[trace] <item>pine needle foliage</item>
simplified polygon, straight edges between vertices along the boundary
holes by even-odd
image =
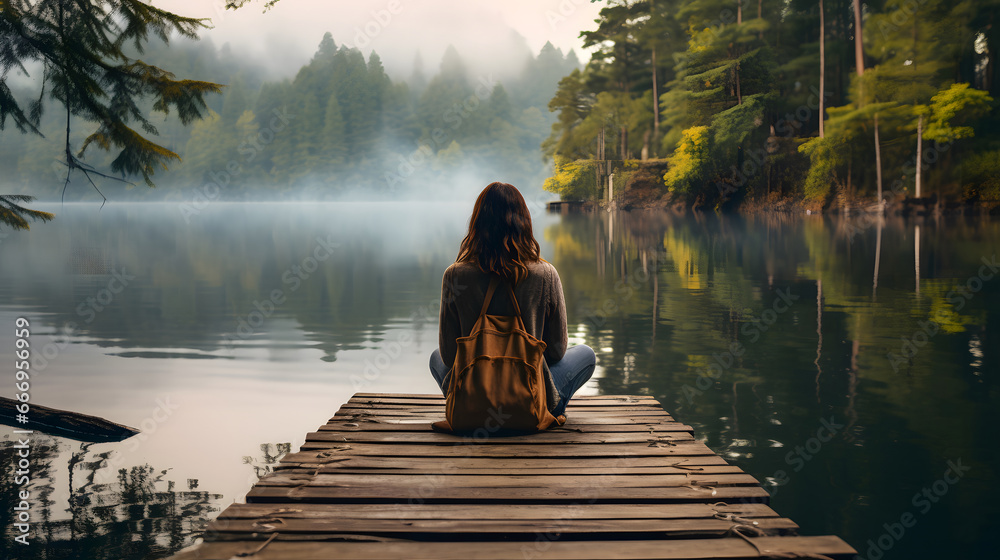
[[[180,159],[177,154],[151,140],[159,132],[142,108],[151,101],[153,110],[167,115],[173,110],[184,125],[203,117],[206,110],[205,95],[221,92],[221,85],[204,81],[177,79],[172,73],[127,55],[124,49],[131,48],[141,55],[144,46],[153,35],[167,43],[173,34],[196,39],[198,29],[207,27],[206,20],[184,17],[136,0],[0,0],[0,130],[4,130],[8,122],[23,133],[42,135],[38,127],[47,100],[58,101],[66,112],[65,164],[67,169],[64,191],[74,170],[80,170],[94,187],[92,175],[127,182],[128,177],[139,176],[152,188],[155,171],[166,169],[168,162]],[[6,81],[12,72],[27,75],[40,74],[39,95],[24,105],[15,97]],[[93,145],[100,149],[117,153],[110,166],[111,175],[100,172],[82,161],[85,151]],[[97,125],[75,152],[70,140],[72,117]],[[6,211],[19,212],[12,205]]]
[[[29,230],[29,226],[28,219],[34,220],[49,221],[53,219],[54,215],[50,213],[28,209],[20,205],[21,202],[29,202],[35,198],[27,195],[0,195],[0,224],[4,224],[16,230]]]

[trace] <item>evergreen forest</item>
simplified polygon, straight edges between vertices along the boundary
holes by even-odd
[[[955,201],[1000,201],[1000,83],[995,74],[1000,35],[995,21],[1000,3],[994,0],[648,0],[608,2],[594,30],[581,33],[593,54],[586,67],[564,76],[549,106],[559,117],[542,151],[557,167],[545,187],[570,199],[599,197],[600,182],[594,182],[595,159],[611,160],[625,172],[639,160],[663,158],[667,170],[656,177],[675,200],[717,206],[792,197],[815,207],[828,207],[839,200],[892,201],[910,197],[941,197]]]
[[[150,42],[141,58],[182,77],[210,80],[226,85],[221,94],[208,95],[206,116],[186,125],[169,114],[147,111],[158,133],[152,138],[182,158],[154,174],[155,189],[99,180],[102,192],[112,200],[191,200],[199,195],[205,199],[242,200],[440,197],[461,189],[463,179],[481,182],[492,177],[520,185],[540,185],[549,170],[538,151],[556,117],[547,108],[560,78],[582,67],[573,52],[565,54],[548,43],[535,55],[524,53],[520,72],[513,75],[478,74],[469,69],[457,49],[448,47],[439,65],[427,66],[417,50],[410,75],[396,81],[387,74],[379,55],[337,44],[329,32],[320,40],[315,55],[288,80],[269,80],[263,67],[233,51],[227,44],[218,49],[211,41],[172,40],[170,44]],[[67,170],[61,161],[66,114],[55,104],[44,111],[38,128],[45,134],[0,134],[0,165],[5,171],[5,191],[17,191],[47,200],[60,200]],[[82,178],[66,190],[65,201],[102,199]],[[74,117],[70,144],[77,147],[93,126]],[[87,164],[96,169],[109,169],[112,154],[90,150]],[[24,86],[19,96],[28,99],[34,90]]]

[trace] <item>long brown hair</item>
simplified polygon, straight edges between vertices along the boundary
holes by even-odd
[[[516,285],[528,273],[527,264],[541,260],[539,245],[533,235],[530,214],[522,195],[513,185],[494,181],[482,191],[477,199],[470,219],[468,232],[461,244],[456,262],[475,262],[483,272],[496,273]]]

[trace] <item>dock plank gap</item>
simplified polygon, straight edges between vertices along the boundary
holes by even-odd
[[[246,495],[246,504],[232,504],[207,526],[202,541],[172,557],[176,560],[249,558],[255,560],[438,559],[598,560],[633,559],[853,558],[857,552],[837,535],[801,536],[795,523],[769,508],[769,496],[756,479],[722,458],[694,437],[692,427],[674,420],[653,397],[633,395],[576,396],[568,405],[566,425],[542,433],[505,437],[464,437],[430,431],[430,423],[444,417],[444,399],[437,395],[357,393],[324,425],[308,435],[300,451],[285,455],[272,473],[261,478]]]

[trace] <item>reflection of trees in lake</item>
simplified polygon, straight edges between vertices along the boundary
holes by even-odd
[[[719,217],[711,214],[681,216],[666,212],[594,213],[567,214],[544,231],[566,292],[571,333],[597,349],[604,376],[596,382],[604,393],[647,391],[662,398],[669,409],[685,418],[726,419],[715,433],[762,432],[742,421],[751,413],[770,422],[810,395],[816,409],[810,417],[830,409],[845,417],[854,432],[864,431],[865,417],[858,412],[859,391],[875,391],[867,396],[913,412],[913,424],[924,425],[930,419],[907,402],[907,392],[882,389],[903,383],[922,394],[938,394],[947,382],[940,374],[942,365],[963,372],[960,377],[981,382],[985,377],[966,375],[967,363],[983,364],[980,340],[992,314],[989,303],[1000,284],[992,284],[958,313],[949,301],[948,292],[981,267],[981,255],[993,255],[1000,228],[996,222],[959,220],[921,222],[919,293],[914,280],[914,223],[895,216],[877,222],[864,216],[807,218],[782,214]],[[899,352],[900,337],[913,335],[921,320],[937,317],[942,332],[897,374],[886,359],[886,351]],[[753,327],[776,299],[776,290],[788,288],[800,299],[762,332]],[[729,364],[703,395],[689,401],[682,392],[720,360]],[[878,301],[871,300],[876,253],[880,253]],[[725,354],[735,341],[747,348],[731,360]]]
[[[106,465],[111,452],[90,453],[90,445],[32,434],[30,447],[31,479],[30,487],[31,527],[29,545],[32,558],[45,559],[130,560],[162,558],[188,546],[220,508],[221,495],[197,489],[197,479],[187,480],[182,490],[167,476],[168,470],[158,470],[148,464],[119,470],[115,481],[95,484],[95,474]],[[21,487],[15,484],[13,469],[0,469],[0,504],[15,504]],[[5,506],[0,511],[4,542],[11,543],[15,534],[12,506]],[[6,437],[0,443],[0,465],[15,464],[16,441]]]
[[[960,218],[937,220],[776,214],[732,216],[594,212],[566,215],[543,232],[554,253],[546,256],[559,271],[567,298],[570,335],[596,349],[602,374],[594,382],[603,394],[647,393],[657,397],[677,420],[693,425],[706,444],[762,480],[780,470],[793,477],[792,486],[776,492],[775,508],[798,521],[865,542],[900,503],[909,503],[914,491],[939,477],[945,460],[959,454],[984,475],[934,507],[942,533],[988,535],[990,521],[969,521],[983,510],[976,500],[997,495],[993,465],[997,454],[982,430],[996,425],[997,382],[1000,378],[1000,274],[970,299],[955,294],[997,251],[1000,221]],[[816,435],[822,417],[843,427],[801,471],[787,455]],[[747,336],[776,299],[776,290],[788,287],[799,299],[758,335]],[[903,354],[903,338],[922,344],[917,354],[894,370],[886,353]],[[921,322],[936,320],[939,333],[925,339]],[[739,356],[726,355],[734,341],[744,345]],[[704,389],[688,400],[684,387]],[[878,267],[876,301],[872,299],[876,261]],[[718,378],[710,377],[721,362],[725,366]],[[827,507],[816,511],[817,498]]]
[[[282,296],[262,324],[253,324],[254,334],[240,341],[253,346],[262,332],[279,339],[290,329],[288,348],[309,344],[324,351],[326,361],[334,361],[339,350],[366,347],[393,318],[408,318],[418,309],[425,310],[418,319],[436,320],[436,308],[426,311],[440,294],[440,276],[456,255],[463,227],[459,220],[424,217],[411,207],[356,210],[349,206],[304,206],[277,213],[270,206],[216,204],[185,223],[171,206],[122,206],[106,209],[99,215],[86,207],[60,212],[61,227],[43,229],[3,246],[8,258],[29,265],[0,269],[0,280],[29,306],[36,305],[52,313],[38,318],[58,330],[71,321],[77,324],[76,336],[86,336],[93,345],[120,348],[190,349],[199,352],[215,352],[226,347],[225,335],[236,335],[240,322],[256,311],[255,301],[268,308],[273,291],[281,290]],[[116,271],[136,278],[113,295],[107,288]],[[308,262],[319,245],[318,238],[336,243],[331,256]],[[30,256],[46,254],[44,261]]]
[[[27,265],[0,270],[0,281],[16,293],[25,306],[36,305],[52,313],[38,319],[58,328],[72,320],[91,345],[130,349],[188,349],[194,352],[121,352],[127,357],[218,357],[226,334],[235,334],[239,325],[278,289],[285,298],[244,343],[249,350],[263,340],[276,360],[305,345],[320,349],[326,361],[334,361],[341,350],[377,346],[387,330],[421,310],[411,325],[433,339],[436,335],[436,307],[442,271],[455,258],[468,209],[422,208],[444,214],[420,218],[416,209],[393,206],[290,206],[282,212],[268,205],[213,205],[186,224],[165,207],[123,206],[97,214],[86,208],[60,213],[61,228],[47,228],[3,246],[10,259]],[[794,277],[811,284],[822,277],[824,305],[835,308],[864,290],[870,298],[879,230],[883,232],[878,287],[913,286],[913,226],[898,217],[886,217],[884,227],[864,216],[812,218],[782,214],[719,217],[712,214],[677,215],[665,210],[567,215],[541,232],[553,253],[545,256],[560,269],[572,314],[600,309],[616,283],[654,265],[659,274],[642,288],[644,297],[619,302],[632,311],[667,318],[684,307],[673,296],[686,284],[701,304],[737,316],[760,301],[761,287]],[[950,286],[937,296],[928,298],[943,270],[957,271],[996,251],[988,242],[999,234],[995,224],[959,219],[922,225],[920,300],[940,306]],[[300,270],[317,246],[320,235],[338,244],[330,257]],[[137,277],[120,293],[105,294],[109,279],[122,270]],[[98,300],[99,312],[88,306],[88,298]],[[863,330],[873,323],[867,319],[859,322]]]
[[[261,455],[258,459],[247,455],[243,457],[243,463],[251,465],[258,479],[273,472],[273,466],[277,464],[283,456],[291,451],[291,443],[265,443],[260,445]]]

